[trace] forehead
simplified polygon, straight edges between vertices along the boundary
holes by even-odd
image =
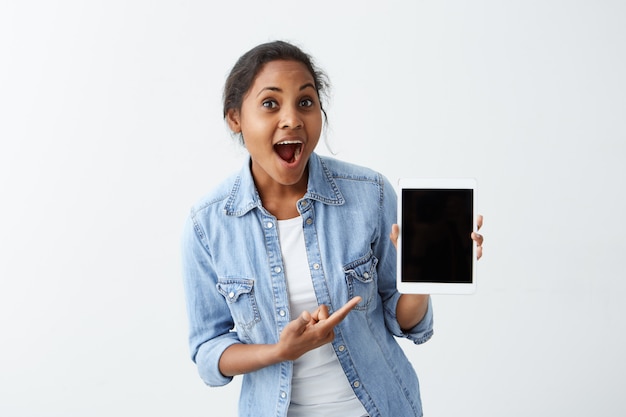
[[[281,85],[296,84],[298,88],[308,83],[315,85],[314,78],[306,66],[302,62],[287,60],[275,60],[266,63],[262,66],[255,78],[251,88],[251,92],[269,87],[280,87]]]

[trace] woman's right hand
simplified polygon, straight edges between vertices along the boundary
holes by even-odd
[[[311,313],[304,311],[299,317],[288,323],[281,333],[279,341],[276,346],[278,356],[281,360],[295,360],[307,352],[330,342],[334,339],[334,327],[339,324],[356,305],[361,301],[361,297],[358,296],[351,299],[340,308],[330,315],[327,306],[323,305],[319,306],[315,311]]]

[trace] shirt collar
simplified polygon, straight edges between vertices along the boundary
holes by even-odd
[[[345,201],[330,171],[324,162],[323,158],[319,157],[316,153],[312,153],[309,159],[309,176],[308,180],[307,191],[304,198],[320,201],[322,203],[330,205],[342,205]],[[260,197],[255,187],[250,167],[250,159],[248,159],[235,179],[235,180],[228,199],[224,208],[226,214],[232,216],[242,216],[254,208],[262,208]]]

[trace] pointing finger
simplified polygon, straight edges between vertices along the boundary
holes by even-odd
[[[362,299],[359,295],[351,299],[345,304],[331,315],[330,315],[326,321],[329,325],[333,327],[340,323],[348,314]]]

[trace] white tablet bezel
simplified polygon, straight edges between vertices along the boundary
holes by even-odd
[[[476,290],[476,245],[472,243],[472,278],[470,283],[425,282],[411,282],[402,280],[402,234],[403,228],[402,197],[404,189],[471,189],[473,194],[472,199],[472,230],[476,232],[476,180],[472,178],[435,179],[401,178],[398,182],[398,216],[397,220],[400,230],[397,245],[397,287],[400,293],[415,294],[473,294]]]

